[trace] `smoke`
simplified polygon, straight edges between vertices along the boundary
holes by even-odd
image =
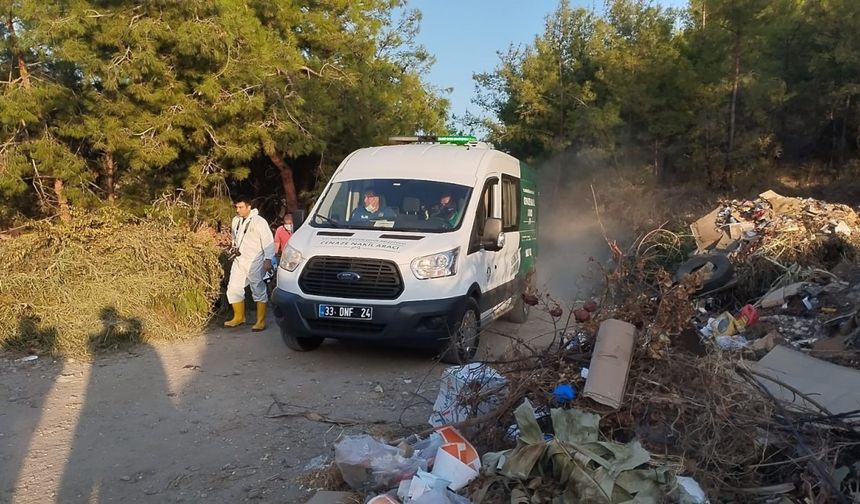
[[[623,163],[617,163],[613,155],[602,150],[594,149],[564,153],[538,166],[539,210],[539,230],[538,289],[567,304],[601,294],[603,280],[600,265],[609,265],[611,254],[607,241],[615,242],[623,252],[629,252],[634,241],[652,230],[663,227],[682,235],[689,234],[688,224],[711,210],[719,196],[708,191],[701,183],[677,183],[661,182],[655,179],[652,165],[629,150],[622,151]]]
[[[607,265],[611,256],[607,241],[629,242],[632,236],[632,225],[616,204],[607,205],[603,198],[611,197],[603,189],[605,179],[618,175],[615,170],[607,168],[610,164],[602,151],[587,151],[576,154],[572,153],[562,154],[536,167],[538,172],[539,204],[539,228],[538,289],[567,306],[577,301],[599,296],[603,280],[600,265]],[[592,185],[596,192],[598,205],[595,209]]]

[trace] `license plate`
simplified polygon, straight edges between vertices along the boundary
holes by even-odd
[[[368,320],[372,320],[373,308],[371,307],[333,305],[321,304],[319,306],[318,317],[323,318],[354,319]]]

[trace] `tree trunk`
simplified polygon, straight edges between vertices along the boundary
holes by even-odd
[[[851,103],[851,95],[848,95],[846,99],[845,111],[843,116],[843,120],[839,145],[839,168],[844,167],[845,156],[845,152],[847,144],[847,126],[849,119]]]
[[[733,161],[736,121],[737,103],[740,85],[741,55],[741,42],[742,38],[740,29],[735,32],[734,55],[734,61],[735,65],[734,74],[732,95],[730,107],[730,117],[728,146],[725,170],[723,176],[723,181],[727,186],[731,184],[731,176],[733,168]]]
[[[64,182],[58,177],[54,179],[54,192],[57,199],[58,213],[62,221],[67,222],[71,221],[71,216],[69,204],[64,192]]]
[[[832,171],[834,168],[838,146],[837,126],[835,118],[837,113],[834,106],[830,110],[828,115],[829,123],[831,130],[831,145],[827,163],[828,171]]]
[[[106,188],[105,188],[107,196],[109,202],[113,202],[116,197],[115,172],[115,164],[111,153],[108,152],[103,155],[104,168],[106,176]]]
[[[274,151],[266,153],[269,158],[278,169],[282,180],[283,189],[285,194],[287,208],[287,212],[291,212],[299,208],[294,178],[293,177],[293,169],[286,162],[281,155]]]
[[[29,73],[23,53],[17,44],[17,39],[14,27],[14,19],[11,13],[10,13],[7,19],[7,29],[9,33],[12,49],[18,68],[19,74],[23,87],[29,89],[31,85],[29,77]]]

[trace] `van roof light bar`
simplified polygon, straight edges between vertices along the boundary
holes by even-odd
[[[397,144],[414,143],[431,143],[446,144],[463,145],[476,144],[477,140],[475,136],[457,135],[440,136],[432,135],[423,135],[421,136],[395,136],[389,137],[389,142]]]

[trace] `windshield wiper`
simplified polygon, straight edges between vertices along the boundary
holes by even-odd
[[[314,215],[314,221],[318,218],[323,221],[335,228],[340,228],[341,226],[334,220],[326,216],[325,216],[318,213]]]

